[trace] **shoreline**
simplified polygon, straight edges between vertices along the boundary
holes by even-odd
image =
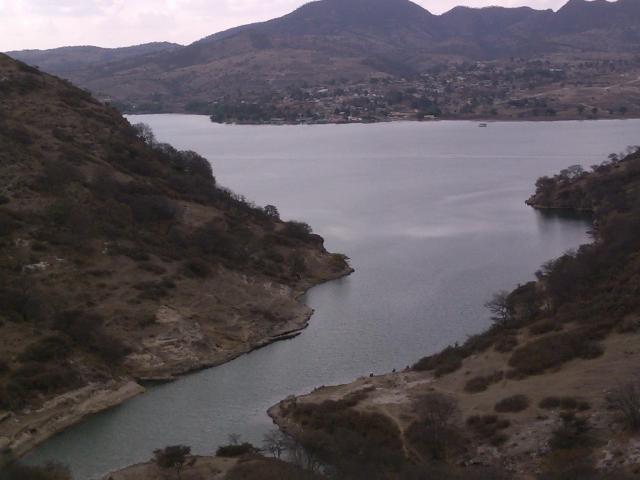
[[[223,359],[212,362],[204,362],[180,372],[170,372],[165,376],[143,378],[123,377],[100,384],[89,384],[79,389],[64,393],[50,399],[39,409],[16,413],[9,413],[0,419],[0,452],[6,451],[16,458],[22,458],[47,440],[82,422],[91,416],[112,409],[146,392],[148,387],[175,381],[182,377],[228,363],[238,358],[275,343],[296,338],[307,328],[315,311],[308,307],[304,314],[294,319],[286,331],[272,334],[253,342],[245,344],[241,349],[231,352]],[[316,283],[306,282],[292,293],[296,303],[303,304],[299,299],[314,287],[349,276],[356,271],[348,265],[347,268],[324,280]]]
[[[632,120],[640,120],[640,115],[636,116],[632,115],[611,115],[613,116],[590,118],[577,116],[555,117],[529,117],[525,118],[503,117],[472,117],[468,118],[452,117],[441,117],[430,119],[404,118],[380,119],[369,121],[335,121],[313,122],[270,122],[268,121],[256,123],[246,122],[210,122],[215,125],[238,126],[312,126],[335,125],[371,125],[391,123],[432,123],[436,122],[483,123],[493,124],[494,123],[532,123],[547,122],[551,123],[568,122],[586,122],[609,121]],[[121,112],[125,118],[135,116],[164,115],[179,115],[203,117],[211,118],[206,114],[175,111],[169,111],[165,112]]]

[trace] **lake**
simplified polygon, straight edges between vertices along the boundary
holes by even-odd
[[[153,449],[179,443],[190,445],[197,454],[212,453],[232,432],[258,444],[272,425],[265,412],[268,407],[289,395],[308,392],[317,386],[346,382],[363,375],[401,369],[424,356],[486,328],[490,324],[483,303],[495,292],[531,280],[540,264],[588,240],[589,220],[583,217],[542,214],[524,205],[539,175],[552,174],[572,164],[590,166],[638,141],[640,121],[492,123],[485,129],[472,122],[395,123],[367,125],[281,126],[237,126],[212,124],[206,117],[179,115],[130,116],[130,121],[150,124],[159,140],[200,153],[212,162],[217,181],[261,205],[276,204],[283,218],[306,221],[325,239],[328,250],[347,254],[357,272],[350,277],[312,289],[303,300],[317,310],[308,329],[299,338],[269,346],[222,366],[182,378],[174,383],[152,388],[146,394],[119,407],[93,417],[45,443],[27,458],[31,463],[54,459],[69,464],[77,480],[97,478],[111,470],[150,459]]]

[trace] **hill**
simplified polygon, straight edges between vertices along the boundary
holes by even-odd
[[[520,57],[556,57],[584,60],[584,56],[591,59],[629,59],[640,53],[640,36],[636,27],[640,20],[639,0],[598,1],[572,0],[559,11],[493,7],[477,9],[459,7],[438,17],[408,0],[321,0],[306,4],[288,15],[266,22],[242,26],[212,35],[187,46],[171,48],[154,53],[64,71],[67,78],[129,111],[195,111],[211,113],[212,105],[243,99],[265,104],[286,97],[296,99],[296,89],[362,82],[365,90],[370,78],[417,78],[439,65],[472,61],[494,61]],[[58,52],[43,52],[38,56],[43,67],[48,57],[57,58]],[[590,83],[600,79],[595,73],[582,71]],[[509,66],[511,78],[519,74],[518,66]],[[433,102],[445,88],[444,84],[430,97]],[[13,52],[19,58],[25,58],[21,52]]]
[[[640,467],[640,458],[635,447],[640,426],[640,382],[636,374],[640,363],[640,148],[636,147],[621,155],[614,155],[588,173],[574,165],[554,176],[540,178],[529,204],[540,209],[592,211],[597,228],[596,241],[544,264],[536,275],[539,280],[520,286],[511,292],[500,292],[487,304],[494,322],[489,330],[417,362],[408,371],[361,379],[346,385],[320,388],[305,396],[287,399],[269,411],[278,424],[308,447],[318,461],[334,465],[340,478],[400,478],[631,479]]]
[[[180,45],[167,42],[157,42],[122,48],[103,48],[91,46],[84,46],[64,47],[47,50],[27,50],[7,52],[9,56],[25,63],[38,67],[43,71],[64,77],[78,70],[134,57],[143,57],[150,54],[165,51],[169,51],[181,47]]]
[[[305,327],[312,311],[296,299],[312,285],[350,273],[344,257],[327,253],[320,238],[305,223],[280,221],[276,207],[260,208],[217,184],[209,163],[194,152],[181,152],[155,141],[147,127],[132,127],[119,113],[68,83],[0,54],[0,225],[0,451],[8,448],[19,454],[85,415],[110,406],[143,390],[136,380],[168,380],[186,372],[219,364],[268,343],[289,337]]]

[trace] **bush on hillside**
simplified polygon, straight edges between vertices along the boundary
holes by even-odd
[[[530,406],[530,402],[527,396],[520,394],[507,397],[501,400],[496,403],[494,408],[496,412],[503,413],[517,413],[525,410]]]

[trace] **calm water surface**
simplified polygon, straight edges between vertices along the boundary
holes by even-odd
[[[356,272],[353,276],[312,289],[304,300],[317,310],[310,327],[296,340],[273,345],[224,365],[151,390],[146,394],[108,412],[96,416],[47,442],[28,458],[33,462],[55,459],[69,464],[78,480],[93,479],[113,469],[149,459],[154,448],[179,443],[191,445],[197,453],[212,453],[232,432],[258,444],[272,424],[264,412],[270,405],[291,394],[307,392],[316,386],[344,382],[365,375],[403,368],[418,358],[484,329],[489,324],[482,304],[496,290],[513,288],[520,282],[528,281],[541,263],[588,240],[588,220],[543,215],[523,205],[537,177],[577,163],[588,166],[606,159],[606,155],[638,142],[640,121],[570,122],[555,123],[495,123],[485,129],[466,122],[408,123],[334,126],[224,126],[211,124],[206,117],[175,115],[131,117],[132,123],[143,121],[152,126],[159,140],[183,149],[193,149],[212,161],[218,181],[261,205],[272,203],[278,206],[283,218],[304,220],[326,239],[328,249],[349,254]]]

